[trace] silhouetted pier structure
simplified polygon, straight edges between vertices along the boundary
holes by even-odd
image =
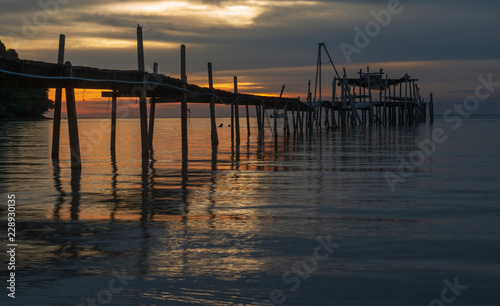
[[[239,106],[245,106],[247,125],[247,135],[250,136],[249,106],[255,106],[257,118],[258,139],[259,147],[263,145],[266,125],[267,110],[273,110],[272,117],[274,128],[270,127],[275,140],[278,136],[278,118],[283,118],[283,133],[285,137],[300,137],[317,129],[353,126],[380,125],[415,124],[426,120],[426,102],[421,98],[416,80],[407,75],[399,79],[389,79],[382,71],[375,73],[359,71],[359,78],[348,78],[344,70],[344,74],[341,78],[332,63],[337,76],[333,79],[331,100],[322,100],[321,95],[321,49],[325,44],[320,44],[314,99],[309,84],[307,102],[302,102],[297,98],[282,98],[284,84],[278,97],[254,95],[239,93],[237,77],[234,77],[234,92],[214,89],[212,73],[212,63],[207,63],[209,88],[187,83],[186,64],[186,48],[181,44],[181,78],[177,79],[158,73],[158,64],[154,63],[153,73],[145,72],[142,28],[137,26],[137,44],[138,70],[114,70],[75,66],[68,62],[64,64],[65,36],[60,34],[58,58],[58,64],[34,61],[0,58],[0,88],[56,88],[54,113],[52,147],[52,160],[57,163],[59,159],[59,147],[61,112],[62,88],[65,88],[72,168],[81,168],[81,160],[76,105],[74,88],[103,90],[102,97],[112,97],[111,130],[111,153],[115,154],[117,99],[121,97],[139,97],[140,109],[141,145],[143,161],[152,158],[155,111],[157,103],[180,102],[181,112],[182,147],[183,159],[187,160],[188,148],[188,103],[208,103],[211,119],[211,140],[212,148],[216,148],[219,143],[215,115],[215,104],[219,103],[231,106],[231,140],[238,148],[240,144],[240,113]],[[431,120],[433,120],[432,94],[429,106]],[[148,127],[147,102],[150,98],[150,116]],[[373,94],[378,90],[379,98],[374,100]]]

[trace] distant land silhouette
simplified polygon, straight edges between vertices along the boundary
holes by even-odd
[[[48,88],[22,89],[0,88],[0,119],[45,119],[44,114],[53,108],[54,104],[48,97]],[[0,40],[0,58],[18,59],[18,53],[13,49],[6,49],[6,47]]]

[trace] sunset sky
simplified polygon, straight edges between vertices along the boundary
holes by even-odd
[[[215,87],[231,90],[233,76],[238,75],[240,92],[260,94],[279,94],[282,84],[286,84],[285,96],[306,98],[307,80],[314,80],[318,43],[324,41],[338,69],[344,67],[353,78],[360,68],[377,71],[381,68],[395,79],[407,73],[420,80],[421,93],[426,97],[433,92],[438,113],[474,94],[481,74],[486,80],[491,73],[494,81],[500,82],[500,22],[500,2],[487,0],[471,1],[431,0],[379,1],[332,1],[320,0],[288,1],[244,0],[127,1],[77,0],[0,0],[0,38],[7,48],[15,48],[21,58],[51,62],[56,62],[59,34],[66,34],[66,58],[74,65],[116,69],[137,69],[136,48],[136,24],[143,26],[146,67],[150,73],[154,62],[159,62],[161,73],[178,78],[180,73],[179,53],[180,45],[185,44],[187,48],[188,82],[207,86],[206,62],[213,62]],[[77,91],[78,113],[82,116],[105,116],[109,114],[108,99],[98,99],[94,91]],[[489,99],[482,101],[478,113],[500,113],[500,87]],[[329,93],[333,71],[324,57],[323,63],[323,91]],[[176,105],[162,106],[159,116],[175,116],[179,113]],[[203,116],[206,106],[193,106],[194,116]],[[344,56],[346,45],[357,49],[348,56]],[[137,107],[134,101],[130,101],[133,115]],[[360,32],[367,37],[369,41],[361,39]]]

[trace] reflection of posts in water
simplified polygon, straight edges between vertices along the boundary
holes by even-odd
[[[216,177],[217,173],[218,166],[217,168],[218,160],[218,151],[215,147],[212,151],[211,170],[212,170],[211,175],[211,179],[208,198],[210,203],[208,207],[207,208],[207,213],[210,217],[208,221],[209,225],[209,227],[213,229],[216,226],[214,225],[215,219],[214,208],[216,204],[216,202],[214,196],[216,192],[216,185],[217,181]]]
[[[149,205],[149,192],[151,188],[149,170],[149,161],[143,159],[142,163],[141,186],[141,209],[141,222],[149,222],[151,218],[151,213]]]
[[[187,218],[188,208],[187,198],[188,192],[189,192],[187,188],[188,186],[189,175],[188,170],[188,159],[187,152],[183,153],[182,159],[181,180],[182,200],[182,204],[184,208],[184,214],[183,218]]]
[[[55,220],[60,220],[60,211],[64,202],[64,198],[66,195],[62,188],[62,184],[60,176],[60,169],[57,165],[53,170],[54,186],[57,191],[58,191],[59,195],[54,209],[53,216]]]
[[[116,155],[114,151],[113,150],[111,155],[112,175],[111,188],[112,192],[113,200],[114,205],[112,211],[111,209],[110,218],[113,222],[115,219],[115,215],[118,209],[119,205],[117,190],[117,184],[118,170],[116,162]]]
[[[81,169],[76,168],[72,168],[71,173],[71,206],[70,210],[71,216],[71,220],[78,220],[79,218],[80,207],[81,191]]]

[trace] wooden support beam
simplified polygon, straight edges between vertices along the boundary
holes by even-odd
[[[234,125],[234,106],[232,103],[230,107],[231,115],[231,144],[234,144],[235,136],[234,130],[235,132]]]
[[[141,140],[142,158],[145,159],[149,158],[149,145],[148,143],[149,139],[148,135],[147,116],[147,110],[146,89],[143,87],[141,91],[143,93],[139,99],[140,103],[140,118]],[[138,67],[138,71],[144,74],[145,70],[144,61],[143,37],[142,32],[142,28],[138,24],[137,29],[137,45]]]
[[[117,99],[116,90],[113,90],[112,103],[112,108],[111,127],[111,140],[110,149],[113,155],[115,153],[116,145],[116,124],[117,118],[116,116],[117,112],[116,113],[117,107]]]
[[[144,55],[143,38],[142,27],[139,25],[137,25],[137,46],[138,66],[138,71],[140,72],[145,72]]]
[[[155,115],[156,101],[156,97],[151,97],[150,100],[150,104],[149,125],[148,133],[149,139],[149,144],[150,156],[152,159],[153,151],[153,139],[154,131]],[[155,62],[153,66],[153,74],[156,75],[158,74],[158,63]]]
[[[238,148],[240,144],[240,129],[239,110],[239,101],[236,101],[235,105],[234,103],[235,119],[235,124],[236,140],[236,144]],[[237,97],[238,93],[238,85],[237,76],[234,76],[234,92],[236,95]]]
[[[387,90],[388,78],[387,74],[385,80],[384,93],[383,110],[383,124],[386,125],[387,123],[387,111],[386,107],[387,97]],[[381,90],[380,92],[382,92]]]
[[[371,82],[369,66],[367,66],[367,81],[368,87],[369,105],[369,124],[370,126],[373,125],[373,108],[372,97],[371,86]]]
[[[307,100],[308,104],[308,111],[307,124],[307,128],[309,133],[312,133],[313,127],[312,108],[312,98],[310,89],[311,85],[311,81],[309,79],[308,84],[308,96]]]
[[[332,129],[336,128],[337,126],[337,124],[335,120],[335,111],[334,106],[335,108],[336,90],[336,77],[333,78],[332,87],[332,96],[331,111],[331,115]]]
[[[250,138],[251,132],[250,117],[249,112],[249,107],[248,103],[244,106],[246,106],[246,112],[247,128],[247,140],[251,139]]]
[[[188,146],[188,125],[187,102],[187,93],[183,91],[181,101],[181,119],[182,141],[182,145],[183,157],[187,158]],[[181,45],[181,78],[182,88],[186,88],[187,86],[186,58],[186,50],[185,45]]]
[[[266,112],[265,105],[263,101],[260,102],[261,114],[261,132],[259,136],[260,141],[262,145],[264,144],[265,136],[265,126]]]
[[[218,135],[216,123],[215,110],[215,97],[212,96],[210,106],[211,128],[211,139],[212,147],[217,147],[219,143],[218,139]],[[210,61],[208,64],[208,73],[209,85],[210,93],[214,94],[213,79],[212,64]]]
[[[54,162],[58,162],[59,160],[60,131],[62,95],[62,88],[56,88],[55,100],[54,105],[53,131],[52,144],[52,152],[51,157]],[[63,65],[64,63],[65,39],[65,35],[61,34],[59,39],[58,60],[58,65]]]
[[[290,135],[289,123],[288,116],[288,105],[286,102],[283,108],[284,128],[283,126],[284,132],[284,137],[286,137],[288,139]]]
[[[68,123],[68,128],[70,144],[71,160],[71,167],[75,169],[81,169],[82,166],[81,161],[78,126],[77,119],[77,115],[75,98],[74,89],[67,86],[66,91],[67,117]],[[66,76],[72,77],[72,66],[70,62],[65,63],[66,72]]]
[[[430,97],[429,110],[430,118],[430,122],[433,122],[434,120],[434,106],[433,99],[433,95],[431,92]]]

